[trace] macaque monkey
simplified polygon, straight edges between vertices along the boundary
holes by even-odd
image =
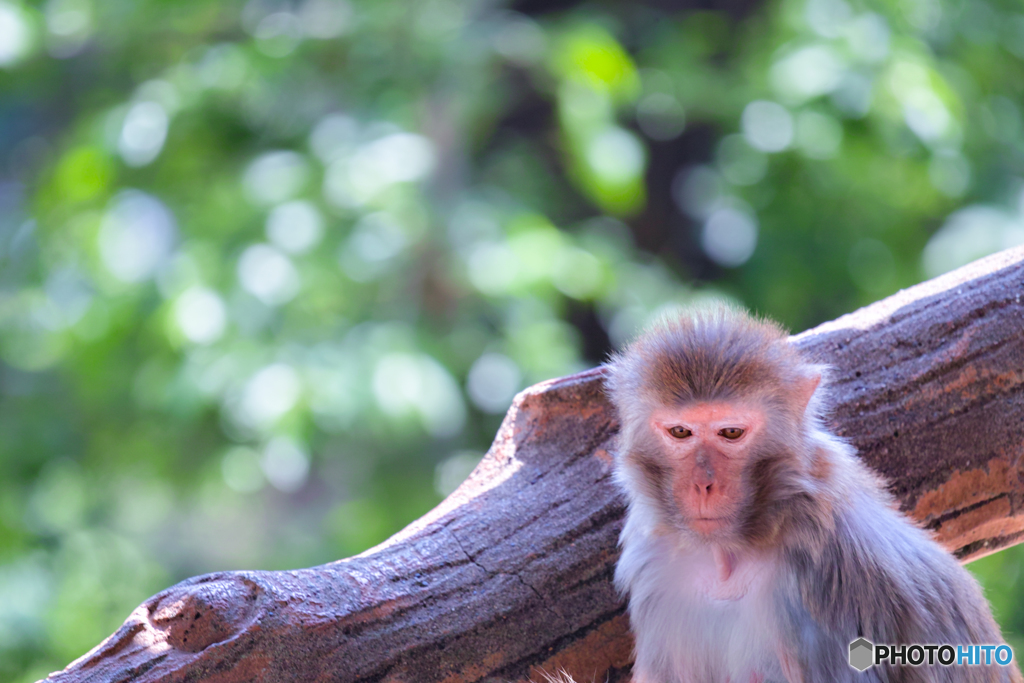
[[[629,600],[628,613],[636,641],[635,682],[640,683],[828,683],[848,681],[1022,681],[1016,661],[1007,666],[877,665],[860,673],[848,664],[850,642],[863,637],[876,644],[1000,645],[1004,641],[976,582],[946,551],[896,509],[882,482],[859,461],[851,447],[827,431],[821,419],[824,368],[804,360],[778,325],[725,309],[678,319],[647,332],[610,362],[608,390],[622,422],[615,474],[628,503],[615,582]]]

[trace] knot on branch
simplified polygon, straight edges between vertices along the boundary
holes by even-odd
[[[158,630],[164,632],[168,644],[180,651],[192,653],[199,652],[213,644],[224,641],[243,630],[250,623],[259,591],[257,585],[240,576],[221,577],[194,585],[181,584],[158,596],[150,610],[150,622]]]

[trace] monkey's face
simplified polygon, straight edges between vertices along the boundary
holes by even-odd
[[[757,405],[739,402],[700,402],[674,408],[664,407],[656,410],[650,415],[649,425],[662,456],[658,470],[669,480],[660,482],[659,488],[678,513],[677,519],[697,534],[708,539],[730,536],[738,529],[745,500],[749,499],[744,473],[765,430],[767,416]]]

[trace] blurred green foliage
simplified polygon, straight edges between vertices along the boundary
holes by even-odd
[[[526,385],[594,365],[655,314],[706,298],[732,299],[803,329],[1001,248],[1024,242],[1022,91],[1024,87],[1024,11],[1012,0],[779,0],[766,3],[578,3],[363,0],[186,0],[0,0],[0,628],[0,680],[31,681],[63,666],[108,635],[146,596],[192,574],[231,568],[292,568],[359,553],[426,511],[465,477],[488,445],[513,394]],[[1020,550],[975,562],[1010,641],[1024,647]]]

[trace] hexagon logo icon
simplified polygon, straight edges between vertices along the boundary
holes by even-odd
[[[873,665],[873,656],[874,644],[862,637],[850,643],[849,650],[849,662],[850,666],[862,672]]]

